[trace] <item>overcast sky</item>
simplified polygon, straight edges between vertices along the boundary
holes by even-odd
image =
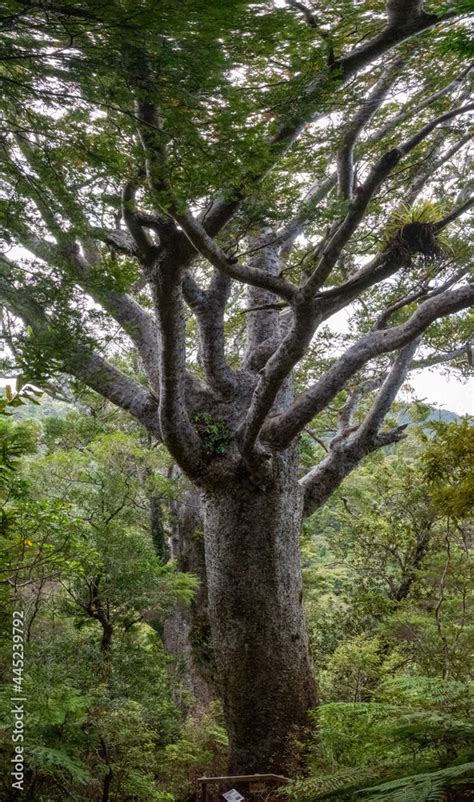
[[[441,374],[437,371],[424,369],[414,372],[410,379],[410,383],[413,387],[419,399],[425,399],[429,403],[461,415],[467,414],[474,415],[474,379],[470,379],[466,382],[461,382],[453,376],[448,377]]]
[[[442,372],[432,367],[415,371],[409,375],[408,383],[413,389],[415,397],[419,400],[456,413],[460,415],[474,415],[474,378],[460,380],[453,371],[447,376],[447,368],[445,365]],[[327,325],[336,333],[347,333],[350,329],[350,318],[351,306],[331,316]],[[399,396],[404,399],[408,396],[402,389]],[[413,392],[408,397],[413,399]]]

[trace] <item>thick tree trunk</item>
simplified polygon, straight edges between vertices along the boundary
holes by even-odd
[[[289,773],[295,766],[294,738],[302,735],[307,723],[307,712],[317,701],[303,613],[299,537],[302,514],[302,500],[296,479],[295,455],[287,454],[276,462],[277,477],[270,488],[260,489],[244,478],[206,495],[205,541],[210,617],[218,677],[230,739],[230,772],[235,773],[264,772]]]
[[[149,496],[149,516],[150,532],[155,552],[160,559],[165,563],[169,558],[170,554],[163,519],[162,500],[160,495],[151,493]]]
[[[163,637],[166,650],[175,658],[171,671],[174,682],[174,693],[176,702],[197,712],[206,707],[215,696],[214,681],[214,664],[208,614],[206,573],[205,569],[202,506],[199,492],[193,489],[186,492],[182,500],[176,505],[174,530],[171,540],[171,557],[176,560],[179,570],[196,575],[201,582],[190,606],[176,605],[168,617],[164,625]]]

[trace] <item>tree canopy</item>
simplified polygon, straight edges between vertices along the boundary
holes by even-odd
[[[471,291],[464,287],[468,244],[458,220],[469,204],[465,162],[469,105],[469,55],[462,3],[432,12],[413,2],[353,8],[342,2],[327,9],[302,4],[190,3],[168,3],[12,4],[2,23],[5,44],[2,57],[4,186],[2,298],[9,312],[4,328],[18,366],[38,381],[59,370],[76,376],[145,422],[193,476],[203,471],[192,414],[211,406],[197,377],[225,399],[232,393],[239,367],[266,366],[250,390],[248,414],[237,426],[244,460],[259,464],[257,437],[281,449],[356,377],[386,376],[391,354],[425,333],[427,362],[465,352],[469,338],[466,320],[433,322],[468,305]],[[324,354],[328,370],[304,377],[296,403],[276,422],[267,419],[284,379],[301,360],[308,365],[308,350]],[[275,317],[285,321],[273,344],[244,359],[243,325]],[[137,350],[149,390],[112,364],[121,344],[131,342]],[[156,324],[150,304],[164,305],[164,293],[170,313],[158,315],[163,350],[170,353],[161,367],[171,398],[161,404],[161,424],[153,406],[161,391]],[[343,309],[350,315],[350,332],[333,352],[326,322]],[[371,421],[376,428],[405,366],[398,362]],[[157,267],[168,259],[180,290],[173,302],[173,275],[159,286]],[[250,286],[247,309],[243,311],[242,286]],[[360,433],[360,447],[369,448],[367,433]],[[265,307],[266,315],[247,310]]]
[[[70,593],[103,628],[102,651],[108,653],[114,629],[142,607],[161,583],[175,604],[174,632],[189,668],[197,651],[208,656],[229,735],[229,771],[290,773],[301,758],[294,740],[306,740],[308,711],[319,701],[304,615],[299,538],[304,519],[317,514],[361,461],[402,441],[408,426],[388,416],[412,370],[442,365],[465,376],[472,365],[472,285],[469,272],[469,129],[472,77],[468,1],[433,3],[414,0],[311,2],[226,2],[130,0],[7,0],[1,19],[2,197],[0,275],[4,374],[18,376],[18,392],[31,396],[35,387],[77,404],[113,406],[139,424],[150,448],[166,448],[169,479],[183,481],[183,492],[175,506],[177,567],[201,580],[190,609],[162,563],[169,555],[159,503],[153,508],[155,560],[128,518],[120,529],[126,503],[143,504],[143,481],[150,503],[162,465],[111,429],[79,455],[46,455],[47,466],[67,471],[61,485],[88,515],[90,552]],[[440,483],[425,512],[421,499],[409,498],[420,520],[401,543],[403,568],[386,571],[384,591],[392,603],[402,602],[421,563],[436,504],[445,493],[453,518],[464,513],[465,481],[458,467],[458,491],[449,491],[450,463],[432,459],[430,478]],[[378,508],[358,529],[360,542],[378,525],[391,537],[386,511]],[[132,570],[121,562],[128,547],[134,552],[136,602],[121,595]],[[109,521],[117,527],[116,541],[110,541]]]

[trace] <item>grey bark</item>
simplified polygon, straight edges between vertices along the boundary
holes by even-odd
[[[256,350],[263,342],[279,335],[279,312],[277,303],[278,299],[276,295],[268,290],[253,286],[249,286],[248,293],[248,306],[246,331],[247,335],[247,356],[244,360],[244,364],[248,364]],[[257,269],[266,274],[278,276],[281,268],[278,244],[274,232],[270,229],[263,229],[259,234],[249,237],[249,249],[254,251],[251,263],[253,268]]]
[[[300,483],[304,491],[304,514],[309,515],[322,505],[347,476],[366,455],[382,446],[398,442],[404,435],[405,425],[380,433],[380,428],[407,374],[419,342],[415,339],[401,351],[384,380],[367,415],[359,426],[352,426],[353,413],[359,397],[355,393],[341,413],[339,432],[331,442],[329,452],[324,460],[301,479]]]
[[[405,324],[380,331],[373,331],[363,337],[353,346],[347,350],[325,374],[322,379],[298,398],[289,410],[266,425],[265,438],[273,443],[274,447],[284,449],[311,420],[334,398],[337,393],[357,371],[372,358],[404,346],[414,340],[435,320],[469,306],[474,298],[474,286],[465,286],[439,295],[422,303]]]
[[[370,93],[360,106],[353,119],[348,122],[344,128],[342,136],[341,145],[337,158],[338,166],[338,176],[339,190],[343,197],[352,200],[354,188],[354,147],[361,132],[382,104],[399,71],[401,60],[397,60],[390,67],[385,69],[378,80],[371,89]]]
[[[292,737],[302,736],[307,724],[307,712],[317,701],[303,613],[299,537],[304,499],[296,480],[296,453],[294,449],[279,457],[276,474],[272,485],[263,490],[244,477],[237,477],[229,484],[206,495],[205,539],[206,563],[209,591],[209,610],[219,683],[231,744],[230,771],[234,773],[261,772],[285,773],[295,769]]]
[[[199,710],[205,708],[216,695],[215,686],[215,670],[209,623],[207,595],[207,583],[204,554],[204,529],[202,504],[200,494],[194,489],[190,489],[185,494],[182,500],[176,503],[173,511],[174,523],[172,535],[170,540],[171,556],[176,561],[179,571],[191,573],[199,579],[200,583],[190,607],[180,604],[176,605],[164,624],[163,635],[166,651],[175,658],[169,669],[174,680],[174,693],[176,701],[184,708]]]
[[[162,502],[161,497],[156,494],[152,493],[149,496],[149,520],[151,537],[155,552],[160,559],[165,563],[169,558],[170,554],[163,518]]]

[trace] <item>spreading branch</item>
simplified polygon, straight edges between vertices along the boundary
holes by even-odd
[[[340,194],[348,200],[352,200],[354,187],[354,147],[361,132],[381,105],[398,74],[402,60],[396,60],[391,66],[385,69],[367,97],[361,104],[355,116],[343,129],[340,148],[337,156],[338,168],[338,181]]]
[[[162,439],[158,415],[158,401],[146,388],[131,379],[84,344],[71,342],[66,351],[62,342],[47,318],[41,305],[37,303],[30,293],[24,290],[20,294],[14,285],[12,273],[16,266],[6,256],[0,255],[0,298],[31,330],[35,338],[52,342],[57,341],[62,357],[64,371],[75,377],[123,410],[128,412],[147,428],[158,439]]]
[[[199,438],[189,418],[185,392],[186,360],[184,303],[181,285],[182,279],[178,265],[172,259],[162,262],[155,271],[153,286],[160,336],[160,403],[159,407],[161,430],[163,440],[176,461],[192,479],[201,479],[205,472],[205,464],[203,463]]]
[[[405,425],[380,433],[380,428],[407,375],[419,342],[415,339],[403,349],[395,360],[363,422],[354,429],[348,429],[346,436],[339,437],[325,459],[307,474],[300,482],[304,492],[304,515],[310,515],[330,496],[343,480],[366,455],[379,448],[399,441],[404,435]]]
[[[268,423],[262,435],[265,441],[274,448],[285,449],[291,442],[315,416],[323,410],[354,375],[368,362],[376,357],[405,346],[416,338],[437,319],[464,309],[474,302],[474,285],[467,285],[438,295],[422,303],[409,319],[404,324],[379,331],[371,331],[348,349],[323,376],[320,380],[301,396],[289,410]]]
[[[188,212],[175,211],[174,216],[195,249],[217,269],[232,278],[248,284],[268,290],[291,302],[296,294],[296,288],[289,282],[282,278],[248,266],[242,265],[226,254],[212,237],[208,235],[204,227]]]
[[[336,83],[342,87],[361,70],[403,42],[439,24],[455,18],[457,12],[448,12],[440,16],[426,14],[414,5],[409,15],[390,13],[387,26],[377,35],[363,45],[357,46],[346,55],[340,58],[331,59],[328,70],[314,77],[306,89],[303,106],[305,113],[301,114],[290,113],[278,126],[271,140],[270,159],[265,169],[254,174],[243,176],[242,183],[226,193],[226,198],[218,198],[206,214],[205,230],[213,237],[227,224],[251,189],[259,184],[266,175],[286,153],[305,128],[308,122],[312,121],[317,113],[319,99],[323,96],[325,87]]]
[[[318,245],[317,252],[318,257],[316,267],[300,292],[309,301],[328,278],[339,256],[353,234],[357,229],[364,216],[370,202],[376,192],[400,161],[402,157],[407,155],[413,150],[438,126],[445,122],[474,109],[474,104],[468,104],[449,111],[435,118],[429,122],[410,138],[395,148],[384,154],[372,168],[351,205],[343,221],[332,231],[323,243]]]
[[[224,317],[225,308],[231,289],[231,282],[228,276],[216,270],[207,291],[201,290],[188,273],[183,282],[183,292],[185,299],[195,315],[199,326],[200,358],[209,386],[225,397],[229,397],[235,387],[236,376],[229,366],[225,354]]]

